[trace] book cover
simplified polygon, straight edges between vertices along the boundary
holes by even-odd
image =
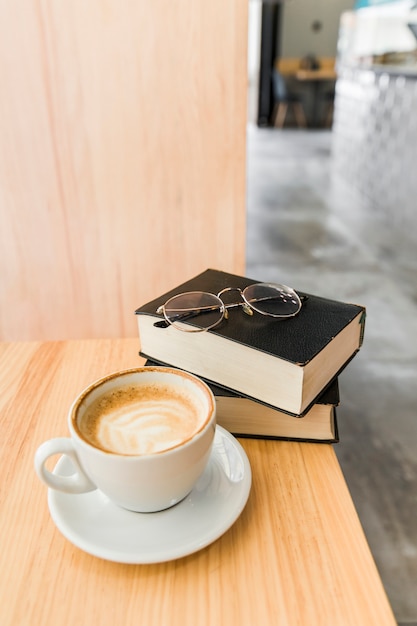
[[[247,316],[239,306],[230,311],[229,318],[213,329],[205,332],[184,332],[163,323],[163,315],[157,313],[157,308],[174,295],[189,291],[205,291],[216,294],[227,286],[243,288],[258,281],[216,270],[210,269],[197,276],[136,310],[142,356],[190,371],[211,382],[294,415],[304,414],[331,380],[335,378],[361,347],[365,321],[365,307],[298,292],[305,300],[298,315],[289,319],[279,320],[258,314]]]
[[[326,390],[322,392],[316,402],[303,417],[293,416],[260,402],[247,398],[220,386],[205,381],[211,389],[216,399],[216,418],[219,425],[225,428],[235,436],[308,442],[329,443],[337,443],[339,438],[336,415],[336,408],[339,404],[339,391],[338,380],[334,379]],[[148,360],[144,365],[151,366],[164,364]]]

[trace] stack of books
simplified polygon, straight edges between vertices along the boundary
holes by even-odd
[[[140,354],[147,359],[148,364],[168,365],[189,371],[202,378],[211,388],[217,401],[217,422],[235,435],[330,443],[339,441],[335,408],[339,405],[338,376],[359,350],[363,341],[365,321],[365,307],[298,292],[303,302],[300,312],[296,316],[281,320],[256,313],[252,316],[246,315],[240,306],[231,309],[228,318],[212,329],[202,332],[184,332],[165,322],[163,314],[157,312],[170,298],[181,293],[200,291],[216,294],[229,287],[242,289],[258,281],[216,270],[209,269],[136,310],[140,341]]]

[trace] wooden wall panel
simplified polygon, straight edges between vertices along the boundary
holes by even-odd
[[[136,335],[134,308],[208,267],[243,273],[245,252],[245,172],[247,0],[179,0],[175,3],[164,0],[72,0],[68,2],[24,0],[0,1],[0,244],[0,339],[48,339],[125,336]]]

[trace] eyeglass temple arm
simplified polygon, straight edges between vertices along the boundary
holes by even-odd
[[[178,314],[170,316],[171,322],[180,321],[186,321],[203,314],[212,312],[214,310],[219,307],[213,305],[209,307],[197,307],[185,309],[178,310]],[[170,324],[167,320],[163,320],[160,322],[156,322],[154,326],[162,328],[167,328]],[[163,305],[157,308],[157,313],[162,314],[163,312]],[[225,309],[229,308],[224,305]]]

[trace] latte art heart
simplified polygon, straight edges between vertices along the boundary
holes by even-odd
[[[92,403],[81,420],[80,430],[87,441],[96,447],[106,451],[129,455],[140,455],[156,453],[175,447],[191,438],[201,427],[201,411],[197,399],[185,391],[169,385],[123,386]]]

